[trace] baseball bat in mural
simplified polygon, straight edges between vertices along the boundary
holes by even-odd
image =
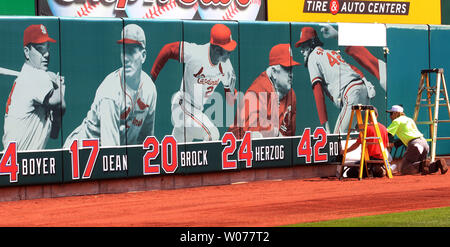
[[[18,76],[20,72],[18,71],[13,70],[1,67],[0,68],[0,74],[5,75],[16,76],[16,77]]]

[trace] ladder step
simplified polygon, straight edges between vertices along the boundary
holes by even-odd
[[[367,163],[370,164],[384,164],[384,161],[382,160],[367,160]]]
[[[422,121],[420,122],[416,122],[416,124],[425,124],[429,125],[435,123],[432,121]],[[450,120],[438,120],[435,122],[440,123],[450,123]]]
[[[431,73],[442,72],[443,74],[444,70],[443,68],[434,68],[432,69],[427,69],[421,70],[421,74],[427,73]]]
[[[421,107],[432,107],[436,106],[436,104],[420,104]],[[438,104],[438,106],[447,106],[447,104]]]
[[[377,140],[381,138],[377,137],[367,137],[364,139],[369,140]]]
[[[436,140],[450,140],[450,137],[437,137]],[[431,142],[432,140],[433,139],[429,138],[424,140],[428,141],[426,142]]]
[[[429,87],[425,86],[421,88],[420,91],[421,93],[423,90],[427,90],[427,92],[431,92],[433,93],[438,90],[436,90],[437,89],[436,86],[431,86]],[[445,92],[445,91],[444,89],[440,89],[439,91],[441,92]]]
[[[365,105],[357,104],[359,105],[354,105],[352,106],[352,110],[374,110],[374,106],[370,105]]]

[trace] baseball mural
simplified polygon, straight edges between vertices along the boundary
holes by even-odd
[[[373,47],[369,48],[358,46],[340,47],[337,43],[338,32],[337,25],[333,26],[329,24],[306,25],[295,25],[292,40],[294,47],[294,53],[304,65],[296,77],[305,78],[312,89],[308,90],[313,97],[317,112],[316,114],[320,125],[324,127],[327,133],[346,133],[348,129],[352,105],[359,104],[365,105],[370,104],[382,109],[386,107],[385,99],[386,95],[386,79],[383,47]]]
[[[3,146],[7,146],[11,142],[17,142],[17,150],[37,150],[45,148],[49,137],[57,138],[60,130],[61,112],[65,110],[64,94],[65,90],[64,80],[57,74],[47,71],[50,56],[49,49],[49,43],[55,43],[56,41],[48,35],[47,28],[42,24],[28,26],[24,32],[24,50],[25,62],[13,85],[6,104],[3,142]]]
[[[64,77],[60,75],[59,52],[59,45],[56,39],[59,35],[56,19],[49,19],[39,24],[19,21],[17,25],[13,25],[6,20],[2,28],[5,33],[9,33],[9,39],[16,44],[15,49],[8,49],[4,54],[16,52],[15,57],[22,58],[16,60],[3,57],[3,66],[18,72],[17,74],[5,73],[2,80],[9,83],[2,84],[4,95],[3,102],[5,103],[3,124],[1,129],[2,137],[2,150],[7,148],[10,142],[15,142],[17,150],[40,150],[60,146],[61,118],[65,110],[65,82]],[[19,60],[23,60],[21,66]]]
[[[229,4],[216,4],[210,1],[209,4],[201,3],[204,1],[200,1],[198,12],[202,20],[256,20],[258,15],[261,8],[261,0],[241,1],[246,3],[240,3],[242,2],[237,0],[235,1],[223,1]]]
[[[348,109],[354,104],[370,104],[385,110],[386,80],[385,58],[382,47],[340,47],[337,42],[338,29],[336,25],[324,24],[227,22],[166,20],[151,21],[144,18],[129,19],[113,18],[60,18],[50,17],[35,22],[25,19],[2,20],[2,30],[6,35],[0,39],[4,54],[12,59],[0,58],[0,84],[5,110],[1,131],[3,155],[0,161],[0,185],[72,182],[90,180],[174,174],[185,174],[324,163],[336,161],[339,156],[340,142],[348,127]]]
[[[0,37],[1,50],[0,67],[4,68],[0,78],[0,100],[3,105],[3,113],[0,119],[0,134],[2,138],[1,148],[2,158],[0,162],[0,184],[10,185],[21,184],[57,183],[62,181],[62,157],[60,152],[47,150],[55,150],[61,147],[62,137],[61,121],[65,112],[65,86],[68,82],[61,73],[60,60],[60,46],[58,18],[42,18],[38,20],[17,17],[12,19],[2,18],[0,28],[5,36]]]
[[[116,42],[124,46],[124,52],[120,54],[122,66],[114,71],[107,75],[98,88],[92,105],[86,117],[82,122],[66,139],[64,146],[68,148],[74,140],[94,139],[98,139],[101,146],[114,146],[140,144],[144,141],[146,137],[154,135],[156,102],[157,94],[155,86],[149,75],[142,70],[142,66],[146,59],[146,39],[145,34],[142,28],[135,24],[128,24],[122,31],[121,39]]]
[[[230,129],[239,140],[249,130],[254,138],[286,136],[293,136],[295,132],[296,98],[295,93],[292,89],[292,84],[293,80],[291,67],[301,65],[292,59],[292,51],[289,44],[278,44],[271,48],[269,55],[269,65],[254,81],[247,90],[242,100],[237,115],[237,119]]]
[[[300,65],[292,58],[292,50],[289,44],[289,30],[286,26],[274,24],[270,25],[258,25],[263,32],[256,33],[246,24],[241,24],[242,32],[240,37],[248,42],[242,42],[242,49],[240,49],[241,65],[241,76],[240,91],[244,93],[244,96],[239,98],[239,105],[235,120],[230,129],[237,137],[241,137],[248,131],[252,132],[252,137],[258,138],[267,137],[293,136],[295,132],[295,118],[290,117],[295,115],[296,105],[292,104],[296,99],[295,92],[291,90],[294,79],[292,75],[293,66]]]
[[[174,127],[172,134],[178,142],[191,142],[195,140],[206,141],[215,141],[219,140],[220,136],[219,130],[211,120],[209,116],[204,113],[205,107],[218,85],[222,84],[224,92],[230,105],[234,105],[236,76],[233,66],[230,60],[230,56],[237,46],[236,40],[233,40],[230,28],[223,24],[215,24],[210,28],[209,37],[205,35],[206,43],[195,43],[186,41],[169,43],[162,48],[153,64],[151,75],[155,80],[163,68],[166,62],[170,59],[184,63],[184,74],[178,91],[172,97],[171,117]],[[203,31],[207,26],[198,24],[195,29],[195,34],[200,31],[198,27],[202,26]],[[188,30],[185,36],[191,35]],[[188,25],[185,29],[190,30]]]

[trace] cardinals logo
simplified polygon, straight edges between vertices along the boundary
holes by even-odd
[[[197,82],[198,84],[211,85],[218,85],[220,81],[220,79],[218,78],[207,78],[203,72],[204,68],[202,66],[199,71],[196,73],[192,75],[196,78],[197,78]],[[219,69],[221,73],[221,75],[223,75],[222,68],[221,70],[221,66],[219,63]]]
[[[202,66],[201,69],[195,74],[192,75],[197,78],[201,76],[202,73],[204,68]]]
[[[127,119],[128,116],[131,111],[131,107],[128,107],[122,114],[121,112],[120,119],[124,120]]]
[[[140,98],[138,98],[137,103],[138,107],[139,105],[140,110],[143,110],[149,107],[149,105],[144,103]]]
[[[47,31],[45,26],[44,25],[40,25],[40,27],[43,35],[44,33],[44,35],[47,34]]]

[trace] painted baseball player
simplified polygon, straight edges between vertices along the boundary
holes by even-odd
[[[242,138],[246,131],[251,131],[252,138],[272,137],[283,136],[294,136],[296,127],[296,95],[292,88],[292,67],[300,65],[299,63],[293,60],[291,48],[289,44],[279,44],[272,47],[269,56],[269,65],[266,70],[259,75],[245,93],[244,98],[239,107],[235,122],[229,129],[238,139]]]
[[[204,105],[212,94],[219,83],[223,84],[228,103],[233,104],[236,93],[235,88],[235,74],[229,58],[231,52],[237,47],[237,42],[232,39],[231,32],[229,28],[223,24],[217,24],[212,27],[210,35],[210,42],[205,44],[197,44],[186,42],[175,42],[167,44],[162,48],[153,65],[151,75],[155,81],[159,73],[169,59],[175,59],[184,64],[184,74],[179,91],[174,94],[171,103],[173,129],[172,134],[178,142],[189,142],[195,140],[210,141],[217,140],[220,138],[218,129],[203,112]]]
[[[386,63],[382,60],[377,58],[366,48],[362,46],[347,46],[344,51],[353,58],[360,65],[379,80],[380,86],[386,91],[387,76],[386,71]],[[324,37],[325,38],[331,38],[338,39],[338,31],[334,27],[329,24],[324,24],[320,30]]]
[[[25,62],[17,78],[12,87],[6,106],[3,141],[4,148],[6,148],[10,142],[16,142],[17,150],[39,150],[45,148],[49,138],[57,138],[60,129],[61,115],[65,109],[65,104],[64,97],[65,89],[64,78],[48,70],[50,55],[49,42],[55,43],[56,41],[49,36],[47,29],[44,25],[29,25],[24,31],[23,46]]]
[[[75,139],[79,140],[88,139],[99,139],[101,146],[113,146],[137,144],[142,144],[146,137],[154,135],[155,116],[155,112],[157,96],[156,88],[151,78],[142,70],[142,66],[146,58],[146,41],[145,34],[141,27],[135,24],[127,24],[122,32],[122,38],[116,43],[125,45],[120,47],[123,66],[109,74],[102,82],[97,90],[92,106],[83,122],[67,137],[64,147],[69,147]]]
[[[335,125],[333,133],[343,133],[347,131],[351,114],[351,107],[356,104],[361,104],[365,105],[370,104],[370,98],[375,97],[375,91],[373,86],[356,67],[350,65],[344,61],[337,51],[322,48],[323,44],[319,39],[315,30],[311,27],[304,27],[301,31],[300,40],[294,45],[301,48],[301,52],[304,57],[305,65],[308,69],[321,125],[324,125],[327,132],[330,132],[324,94],[327,95],[332,101],[336,107],[341,108],[341,110]]]

